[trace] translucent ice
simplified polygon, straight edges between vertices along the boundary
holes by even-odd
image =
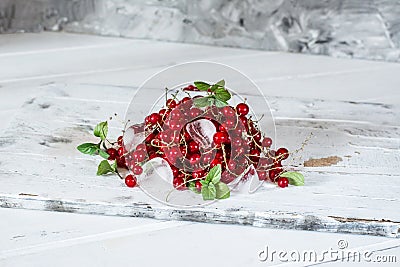
[[[195,142],[197,142],[200,146],[201,147],[206,149],[211,147],[213,140],[213,136],[216,132],[216,128],[212,122],[206,119],[200,119],[195,121],[191,122],[186,125],[186,129],[189,134]]]

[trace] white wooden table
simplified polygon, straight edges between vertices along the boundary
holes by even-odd
[[[45,34],[0,35],[0,84],[1,88],[0,133],[0,204],[5,207],[37,210],[1,209],[2,217],[0,262],[6,266],[29,266],[34,262],[36,266],[77,263],[96,266],[137,262],[141,265],[161,263],[183,265],[187,261],[202,266],[203,260],[194,261],[191,253],[177,255],[178,247],[169,245],[179,236],[181,246],[188,252],[209,246],[211,259],[226,262],[235,266],[266,264],[257,259],[258,252],[266,245],[279,249],[326,249],[335,245],[339,239],[347,240],[350,248],[378,250],[387,249],[386,255],[400,255],[398,239],[370,236],[331,234],[303,231],[269,229],[265,227],[347,232],[397,237],[400,218],[398,197],[400,190],[396,182],[399,177],[399,118],[400,94],[397,89],[400,79],[400,65],[380,62],[361,61],[257,51],[76,35],[43,33]],[[209,60],[228,64],[241,70],[257,82],[270,99],[278,127],[278,143],[294,149],[311,131],[316,135],[304,152],[303,159],[337,156],[344,160],[330,167],[303,167],[307,183],[305,187],[266,191],[254,196],[219,203],[199,212],[207,214],[204,220],[213,222],[216,214],[223,217],[225,222],[256,225],[264,228],[230,225],[202,224],[191,222],[193,215],[185,211],[175,218],[189,221],[167,221],[125,217],[110,217],[40,211],[50,210],[113,215],[157,217],[164,220],[171,215],[166,207],[157,204],[139,191],[126,188],[115,178],[95,178],[96,161],[75,153],[74,145],[89,137],[81,127],[92,125],[115,112],[122,114],[129,100],[129,95],[148,76],[169,65],[190,60]],[[219,239],[224,245],[208,242]],[[246,241],[241,240],[245,233]]]

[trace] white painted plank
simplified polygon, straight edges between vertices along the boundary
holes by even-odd
[[[264,229],[231,225],[220,225],[173,222],[177,225],[173,228],[170,222],[147,221],[147,225],[135,218],[123,218],[35,211],[0,209],[0,215],[8,218],[8,222],[5,226],[10,231],[5,231],[4,227],[0,228],[2,239],[0,243],[0,265],[5,266],[30,266],[34,264],[40,266],[69,266],[74,265],[97,266],[124,265],[157,266],[188,266],[203,266],[212,259],[213,265],[246,266],[266,266],[285,264],[275,256],[273,261],[270,256],[265,262],[258,260],[258,254],[267,247],[271,251],[315,251],[321,260],[321,255],[326,249],[339,250],[337,244],[340,239],[348,243],[348,248],[355,251],[362,250],[375,251],[374,255],[394,255],[400,258],[399,251],[383,250],[398,245],[400,241],[381,237],[363,236],[271,229]],[[208,249],[207,259],[195,255],[206,248]],[[288,266],[300,266],[314,262],[306,259],[301,265],[294,263]],[[27,217],[31,218],[29,225],[25,222]],[[394,264],[385,264],[385,266],[397,266]],[[178,245],[175,240],[180,240]]]
[[[76,144],[88,139],[90,130],[86,128],[124,106],[121,98],[130,94],[133,89],[122,87],[97,87],[81,85],[62,87],[51,84],[44,97],[39,97],[25,104],[11,125],[3,134],[1,151],[2,207],[25,208],[129,216],[142,216],[163,219],[170,218],[190,220],[199,220],[196,214],[206,214],[203,220],[214,222],[219,215],[218,221],[263,226],[296,228],[325,231],[350,231],[356,233],[366,233],[366,225],[375,229],[371,234],[397,236],[397,223],[383,223],[378,220],[400,221],[398,199],[399,188],[394,181],[398,179],[397,168],[399,160],[399,134],[396,127],[390,125],[392,119],[398,117],[397,106],[376,105],[339,102],[283,99],[272,101],[274,113],[282,118],[278,122],[280,140],[293,149],[301,143],[309,132],[314,132],[315,137],[304,154],[304,158],[336,155],[341,157],[352,155],[348,159],[333,167],[313,169],[305,168],[308,185],[301,188],[292,187],[286,190],[266,189],[251,196],[238,195],[227,201],[222,201],[211,206],[172,216],[174,209],[166,209],[147,197],[143,192],[126,188],[114,177],[99,178],[93,175],[96,168],[96,161],[78,154],[75,149]],[[362,136],[373,144],[375,140],[380,140],[379,131],[386,132],[386,148],[372,150],[356,140]],[[338,119],[324,121],[332,107],[342,107],[352,115],[338,115]],[[363,116],[362,109],[367,109],[387,120],[378,128],[379,120],[375,116]],[[360,221],[344,223],[334,217],[370,219],[379,221]],[[89,99],[95,93],[104,95],[105,101]],[[286,116],[286,106],[299,107]],[[364,124],[352,121],[350,117],[361,119],[368,127],[363,128]],[[308,103],[316,103],[312,106],[313,116],[309,115]],[[310,117],[314,120],[321,119],[323,123],[309,122]],[[312,223],[307,225],[307,216],[311,216]],[[355,148],[348,144],[352,142],[360,145]],[[30,198],[20,193],[37,195]],[[374,155],[383,160],[377,163]],[[113,98],[120,104],[116,107]],[[285,225],[281,220],[290,220]],[[392,190],[387,192],[388,184]],[[289,115],[297,119],[291,120]],[[293,219],[297,225],[292,225]]]

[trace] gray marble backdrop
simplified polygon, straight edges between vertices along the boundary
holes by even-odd
[[[197,1],[193,0],[73,0],[0,0],[0,32],[37,31],[43,30],[77,32],[82,33],[184,42],[258,49],[329,55],[337,57],[350,57],[400,62],[400,0],[201,0]]]

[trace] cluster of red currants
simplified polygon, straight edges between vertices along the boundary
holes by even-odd
[[[132,126],[136,132],[145,131],[145,137],[144,142],[137,145],[133,151],[124,151],[122,137],[118,137],[118,149],[111,148],[107,151],[110,156],[110,160],[116,159],[118,166],[128,168],[133,174],[129,174],[125,179],[126,185],[130,187],[136,186],[136,176],[142,174],[143,170],[141,166],[147,161],[157,157],[165,159],[171,167],[173,174],[173,186],[180,191],[188,188],[190,182],[194,182],[197,190],[201,191],[202,183],[200,182],[214,166],[220,164],[222,169],[221,182],[229,183],[240,177],[244,179],[256,171],[260,180],[269,180],[275,183],[280,187],[288,187],[289,181],[286,177],[278,177],[283,171],[281,161],[287,159],[289,154],[287,148],[280,148],[276,150],[271,149],[272,139],[264,136],[258,127],[256,122],[249,114],[249,106],[245,103],[240,103],[235,107],[230,106],[218,107],[212,104],[201,109],[195,105],[195,100],[201,96],[192,97],[188,96],[178,101],[175,97],[166,101],[165,107],[155,113],[148,115],[145,119],[144,124]],[[187,125],[198,120],[207,120],[215,126],[215,132],[209,146],[204,144],[208,142],[196,142],[189,132]],[[189,85],[184,91],[197,91],[195,86]],[[249,168],[252,164],[255,168]]]

